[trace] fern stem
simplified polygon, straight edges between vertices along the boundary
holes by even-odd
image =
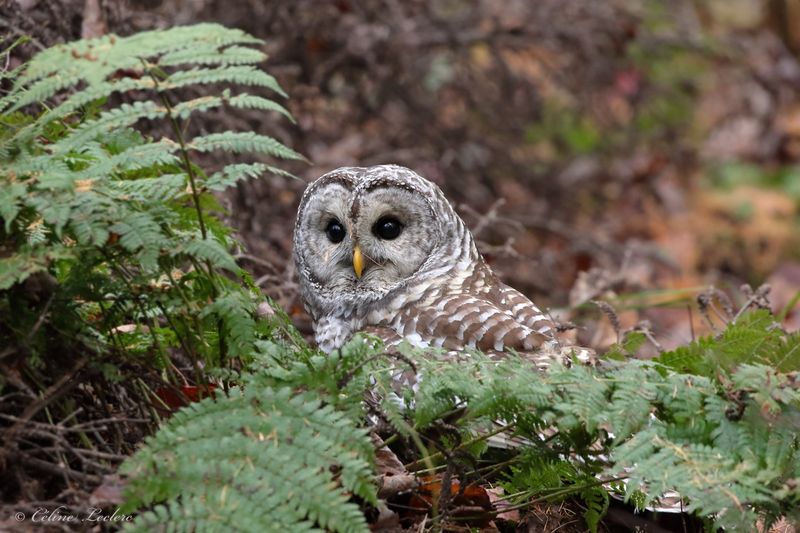
[[[159,98],[167,110],[167,116],[180,147],[181,156],[189,179],[194,206],[197,213],[201,234],[204,241],[207,237],[207,232],[202,209],[196,184],[196,177],[191,163],[183,134],[173,112],[173,107],[166,94],[160,92],[160,86],[158,78],[145,63],[145,67],[159,94]]]
[[[163,359],[170,360],[156,333],[156,329],[157,325],[154,319],[148,317],[146,310],[139,298],[132,299],[142,315],[143,320],[149,323],[149,333],[158,352]],[[100,251],[104,256],[113,270],[117,272],[118,275],[125,285],[128,290],[129,294],[136,294],[129,278],[130,274],[125,271],[124,266],[120,265],[108,252],[98,247]],[[173,380],[178,383],[177,376],[171,375]],[[169,365],[166,365],[167,373],[171,374]]]
[[[167,110],[167,116],[180,146],[181,157],[189,179],[192,197],[197,216],[202,238],[206,240],[208,235],[199,196],[194,169],[190,161],[185,139],[173,111],[173,107],[166,94],[160,92],[160,86],[158,78],[152,70],[144,66],[154,83],[156,91],[158,91],[160,99]],[[217,324],[219,359],[219,367],[225,366],[227,349],[222,321],[218,319]],[[206,261],[212,292],[215,298],[220,294],[217,287],[213,268],[210,261]],[[223,382],[223,389],[227,395],[228,389],[227,382]]]
[[[167,111],[166,115],[169,121],[180,147],[181,157],[189,180],[191,193],[195,210],[196,211],[202,239],[206,240],[208,235],[198,190],[196,183],[196,176],[191,162],[183,133],[174,115],[173,107],[166,94],[160,92],[160,86],[158,78],[152,70],[148,68],[145,62],[145,67],[159,94],[160,99]],[[218,296],[218,290],[215,281],[214,271],[209,260],[206,263],[214,297]]]
[[[490,511],[489,514],[498,514],[526,508],[536,504],[548,502],[555,498],[572,494],[586,489],[604,485],[605,484],[627,479],[629,476],[624,475],[613,478],[599,480],[579,485],[571,485],[567,487],[555,489],[550,493],[530,500],[526,502],[502,508],[494,511]],[[476,518],[474,517],[469,517],[455,516],[451,519],[458,520],[468,520]],[[535,493],[541,493],[547,489],[539,489],[534,492],[531,490],[531,495]],[[506,495],[507,498],[515,495]]]
[[[449,451],[450,454],[456,452],[508,430],[513,427],[514,427],[515,423],[511,423],[498,428],[490,432],[483,434],[463,443]],[[445,455],[441,452],[437,452],[424,458],[424,460],[418,460],[406,465],[406,469],[410,471],[416,471],[418,467],[423,466],[430,468],[429,464],[435,459],[440,459]]]
[[[161,302],[156,302],[157,306],[174,332],[177,338],[184,350],[192,359],[193,372],[195,377],[196,383],[202,383],[202,377],[198,363],[199,357],[197,353],[194,349],[191,343],[187,342],[183,335],[179,333],[179,329]]]

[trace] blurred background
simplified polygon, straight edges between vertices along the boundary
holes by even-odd
[[[242,29],[263,39],[270,58],[265,67],[289,93],[288,105],[297,124],[263,113],[231,110],[209,115],[193,127],[213,133],[229,126],[274,134],[311,161],[290,168],[301,180],[267,176],[244,184],[226,199],[246,247],[240,258],[266,293],[291,314],[301,329],[309,326],[297,297],[291,258],[291,230],[299,197],[307,182],[338,166],[395,163],[408,166],[440,185],[473,230],[483,253],[502,279],[565,318],[577,322],[579,341],[601,350],[617,340],[618,329],[648,328],[663,347],[671,348],[713,328],[715,313],[696,297],[714,285],[736,305],[749,299],[741,284],[771,284],[770,302],[790,329],[800,328],[800,312],[792,311],[800,285],[800,0],[537,0],[335,0],[228,0],[0,0],[0,30],[5,46],[24,33],[34,38],[11,55],[9,69],[47,45],[110,32],[125,35],[141,30],[208,21]],[[612,319],[590,301],[607,300],[617,311]],[[725,308],[725,297],[717,294],[715,305]]]

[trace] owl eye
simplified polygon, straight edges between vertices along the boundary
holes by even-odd
[[[346,231],[342,224],[336,220],[331,220],[328,224],[325,231],[329,240],[333,243],[338,243],[342,241],[346,235]]]
[[[396,219],[392,217],[381,217],[375,224],[372,229],[373,233],[381,239],[392,240],[399,236],[402,230],[402,224]]]

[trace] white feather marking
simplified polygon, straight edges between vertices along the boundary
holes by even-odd
[[[530,307],[537,312],[539,312],[539,310],[536,306],[529,302],[524,302],[517,304],[512,307],[512,312],[516,314],[517,313],[521,310],[525,308]]]
[[[451,315],[451,321],[461,321],[469,314],[475,310],[471,306],[463,305],[460,306],[460,310],[455,313]],[[463,332],[468,324],[460,324],[459,331]]]
[[[407,341],[411,344],[416,347],[424,348],[429,346],[429,344],[423,340],[421,336],[416,331],[404,337]]]
[[[436,306],[436,310],[440,312],[443,312],[447,304],[448,304],[452,301],[460,297],[460,295],[456,294],[457,295],[453,295],[447,296],[441,299]]]
[[[547,320],[547,316],[540,314],[527,319],[527,324],[532,325],[537,322],[544,320]]]
[[[480,314],[477,320],[479,322],[483,322],[484,324],[483,330],[487,326],[485,323],[489,318],[498,314],[502,314],[502,311],[497,309],[493,308]]]

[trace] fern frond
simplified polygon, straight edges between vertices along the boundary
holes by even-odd
[[[234,522],[235,514],[252,501],[263,501],[268,512],[251,514],[255,525],[266,531],[279,523],[284,529],[307,528],[313,523],[332,531],[367,531],[365,520],[358,507],[349,502],[345,491],[353,491],[370,501],[375,501],[374,488],[370,484],[371,470],[365,458],[371,449],[366,433],[329,406],[325,408],[313,394],[305,393],[295,394],[291,388],[251,388],[231,390],[228,397],[205,400],[181,410],[153,437],[148,439],[144,448],[126,463],[124,470],[135,475],[129,494],[142,503],[180,497],[189,502],[202,495],[208,494],[205,504],[223,523]],[[156,515],[142,515],[140,528],[155,523],[181,524],[186,509],[174,506],[155,511]],[[220,490],[207,491],[209,487],[223,487],[230,498],[219,499]],[[331,471],[331,465],[338,465],[340,472],[337,483]]]
[[[93,162],[85,169],[74,173],[73,178],[82,180],[105,177],[116,172],[136,170],[159,166],[173,166],[179,164],[179,159],[175,154],[180,148],[179,144],[166,137],[158,141],[132,147],[118,154],[108,156]]]
[[[190,49],[178,50],[163,55],[158,61],[159,66],[164,67],[188,64],[213,65],[237,65],[258,63],[266,59],[266,54],[252,48],[233,45],[220,50],[218,45],[210,43],[195,46]]]
[[[26,186],[21,183],[10,182],[5,175],[3,179],[4,182],[2,187],[0,187],[0,216],[4,221],[4,227],[7,234],[10,230],[11,226],[20,210],[22,206],[21,200],[24,196],[27,190]]]
[[[259,44],[263,42],[238,29],[231,29],[214,23],[207,23],[190,26],[176,27],[165,30],[155,30],[138,33],[128,37],[121,37],[111,34],[96,38],[56,46],[42,52],[32,59],[18,79],[18,86],[61,75],[75,82],[85,81],[91,84],[105,80],[114,72],[120,69],[142,69],[141,59],[163,55],[183,50],[190,50],[196,46],[206,47],[213,46],[219,49],[236,44]],[[45,95],[40,101],[44,100],[51,95]]]
[[[114,224],[110,228],[111,231],[120,235],[120,244],[127,249],[131,251],[135,251],[143,247],[156,245],[163,240],[160,227],[147,212],[137,212],[130,214],[120,221]]]
[[[269,172],[273,174],[294,178],[295,176],[288,172],[273,166],[261,163],[253,163],[251,164],[234,164],[228,165],[220,171],[214,173],[205,180],[205,184],[210,190],[221,191],[244,179],[260,177],[265,172]]]
[[[187,193],[187,175],[183,173],[178,174],[164,174],[160,176],[126,180],[114,180],[106,182],[106,188],[111,195],[119,199],[139,201],[147,203],[156,202],[166,202]]]
[[[200,152],[207,152],[215,150],[222,150],[237,153],[246,152],[261,153],[285,159],[303,160],[302,156],[271,137],[249,132],[226,132],[193,138],[188,145],[189,148]]]
[[[174,254],[183,253],[211,263],[215,267],[227,270],[234,273],[238,273],[240,269],[235,260],[227,250],[215,240],[210,238],[204,239],[197,234],[194,239],[189,242],[181,249],[177,249],[173,251]]]
[[[37,81],[28,87],[23,87],[18,83],[14,90],[5,97],[0,100],[0,112],[12,113],[34,103],[43,102],[50,98],[57,93],[78,84],[80,81],[78,70],[73,67],[71,69],[60,73],[56,73],[49,77]]]
[[[179,26],[164,30],[157,30],[141,32],[126,38],[126,43],[132,48],[140,50],[140,57],[149,57],[181,50],[189,50],[196,46],[203,47],[207,45],[215,46],[219,49],[236,44],[249,44],[253,45],[262,44],[262,40],[254,37],[239,29],[225,27],[215,23],[201,23],[188,26]]]
[[[282,96],[287,96],[274,77],[255,67],[239,65],[241,66],[226,66],[215,68],[196,68],[189,70],[176,72],[158,84],[161,91],[184,87],[189,85],[223,83],[229,83],[242,85],[257,86],[268,88]]]
[[[148,119],[152,120],[166,116],[169,111],[163,106],[151,101],[144,101],[131,104],[122,104],[117,108],[103,113],[99,118],[85,122],[57,144],[58,151],[63,152],[74,150],[95,139],[112,131],[130,126],[142,119]]]
[[[228,106],[245,109],[255,109],[278,112],[294,122],[294,120],[289,111],[279,104],[271,100],[262,97],[246,94],[241,94],[231,97],[227,89],[221,97],[211,96],[207,96],[179,103],[174,108],[175,115],[182,119],[188,118],[191,113],[198,111],[206,111],[217,107]]]
[[[589,530],[594,533],[597,532],[600,521],[605,515],[608,509],[610,502],[609,495],[607,491],[601,487],[593,487],[582,491],[580,495],[587,507],[584,517]]]
[[[0,290],[5,290],[18,283],[20,283],[35,273],[47,270],[51,263],[57,260],[71,258],[72,254],[69,250],[63,247],[51,247],[46,250],[37,249],[18,253],[10,257],[0,258]]]
[[[256,317],[256,295],[247,288],[249,280],[228,251],[239,244],[218,214],[222,210],[208,190],[222,190],[239,179],[282,170],[266,164],[237,163],[209,177],[182,152],[182,138],[153,140],[132,129],[142,120],[164,121],[227,106],[273,112],[292,118],[279,103],[257,94],[233,94],[223,87],[213,94],[182,102],[180,88],[209,83],[241,84],[286,96],[274,77],[252,66],[266,56],[249,46],[262,43],[244,32],[209,23],[118,37],[113,35],[56,46],[35,56],[26,66],[2,75],[13,83],[10,91],[0,99],[0,212],[8,242],[0,260],[0,308],[17,310],[19,290],[6,291],[41,272],[54,296],[26,303],[19,316],[2,320],[3,341],[29,347],[19,364],[39,383],[38,351],[56,340],[84,350],[104,372],[147,361],[156,372],[168,367],[172,349],[205,366],[194,367],[201,383],[213,374],[236,380],[233,368],[256,357],[255,342],[274,330],[296,342],[300,335]],[[358,402],[336,399],[323,404],[314,393],[295,394],[292,387],[244,380],[248,390],[234,389],[231,396],[177,414],[141,452],[136,468],[151,475],[139,480],[137,506],[156,506],[140,514],[136,527],[188,530],[366,531],[365,517],[351,498],[352,493],[374,503],[369,441],[354,419],[333,408],[334,403],[356,413]],[[197,139],[200,150],[247,150],[300,160],[300,156],[270,137],[228,132]],[[186,186],[194,173],[200,191]],[[119,330],[121,324],[133,324],[133,332]],[[364,377],[352,381],[363,386]]]
[[[205,317],[214,316],[221,320],[224,326],[229,353],[235,357],[249,357],[253,350],[256,338],[255,305],[240,292],[231,292],[217,297],[212,303],[204,308],[200,316]]]

